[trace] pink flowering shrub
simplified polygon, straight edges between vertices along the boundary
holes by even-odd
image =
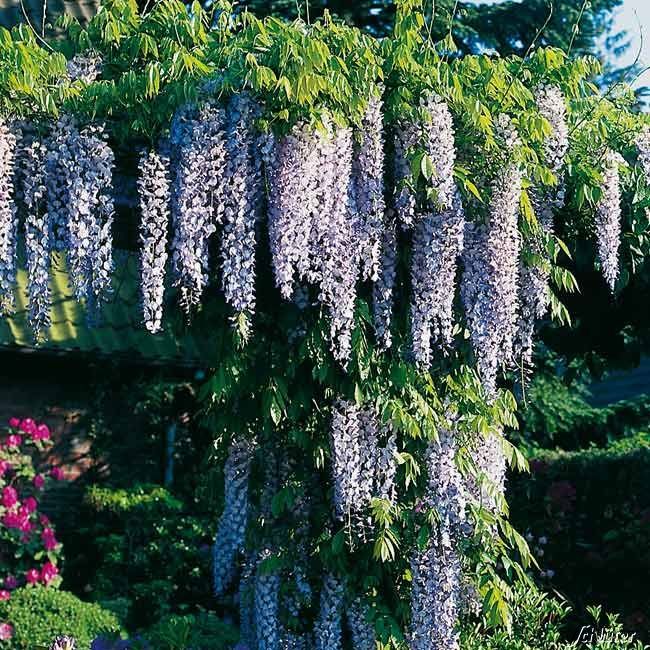
[[[33,461],[51,445],[50,432],[47,425],[37,423],[29,418],[22,420],[12,418],[4,435],[0,434],[0,602],[9,600],[13,590],[20,586],[33,585],[58,586],[61,580],[58,567],[61,549],[53,526],[47,517],[39,511],[40,502],[49,482],[63,479],[63,472],[58,468],[47,473],[37,473]]]

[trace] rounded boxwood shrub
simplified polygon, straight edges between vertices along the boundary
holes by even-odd
[[[77,650],[88,650],[93,639],[101,633],[115,633],[120,631],[120,623],[116,616],[98,605],[81,601],[71,593],[43,587],[26,587],[15,590],[9,600],[0,603],[0,619],[13,625],[13,636],[10,642],[2,647],[14,650],[33,650],[39,647],[48,647],[54,637],[59,634],[69,635],[77,639]]]

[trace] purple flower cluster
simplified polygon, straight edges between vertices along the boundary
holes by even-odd
[[[14,290],[16,279],[16,241],[17,215],[14,197],[14,181],[16,157],[17,137],[9,125],[0,118],[0,314],[6,314],[12,310],[14,303]]]
[[[368,619],[368,608],[366,604],[362,602],[360,598],[357,598],[347,605],[346,612],[347,625],[350,632],[353,650],[375,650],[376,646],[376,639],[374,627]]]
[[[182,307],[188,315],[198,303],[209,278],[209,241],[222,215],[223,206],[224,176],[226,165],[225,111],[215,104],[207,102],[197,111],[185,106],[177,112],[172,123],[170,139],[174,156],[172,199],[173,240],[172,245],[172,263],[176,287],[180,287]]]
[[[520,278],[519,315],[516,342],[517,357],[521,357],[524,369],[532,364],[533,338],[535,322],[546,314],[550,302],[548,281],[550,272],[550,264],[546,254],[546,242],[553,232],[553,224],[554,212],[563,206],[565,198],[564,181],[562,173],[569,146],[569,140],[565,99],[560,89],[554,86],[544,86],[538,89],[536,100],[540,114],[550,123],[551,133],[546,139],[543,146],[543,161],[557,177],[557,186],[534,192],[531,197],[539,228],[528,244],[535,259],[528,263],[520,263]]]
[[[49,280],[50,270],[50,231],[51,227],[46,208],[45,164],[47,153],[46,145],[35,139],[24,151],[24,174],[22,191],[25,210],[25,247],[27,263],[27,291],[29,304],[28,319],[36,338],[40,339],[50,324],[50,294]]]
[[[167,250],[171,203],[171,189],[170,160],[167,146],[164,142],[159,149],[151,149],[142,153],[140,160],[140,175],[138,179],[138,188],[141,214],[140,231],[140,240],[141,292],[145,327],[152,333],[160,331],[162,324],[165,283],[165,270],[168,254]]]
[[[496,381],[499,368],[511,364],[513,356],[513,344],[517,321],[518,299],[520,236],[518,226],[519,204],[522,186],[522,173],[516,163],[507,163],[504,169],[498,173],[493,182],[488,216],[486,224],[468,224],[465,235],[464,266],[461,289],[461,295],[479,373],[488,394],[493,395],[496,389]],[[517,133],[505,120],[499,120],[497,133],[507,153],[517,144]]]
[[[98,53],[90,51],[84,54],[77,54],[66,63],[67,72],[69,77],[72,81],[80,80],[88,84],[96,80],[101,74],[103,65],[102,58]]]
[[[252,443],[244,439],[239,439],[232,442],[224,469],[225,504],[219,523],[213,546],[213,584],[215,595],[219,596],[223,594],[232,582],[236,569],[236,562],[238,553],[243,547],[248,521],[249,500],[248,489],[253,448]]]
[[[362,123],[353,161],[354,195],[355,199],[361,273],[362,278],[377,281],[380,273],[381,245],[385,214],[384,183],[384,135],[381,96],[372,96],[369,101]]]
[[[59,132],[52,142],[55,147],[50,153],[46,167],[56,175],[56,180],[46,182],[46,186],[56,188],[56,195],[47,203],[60,205],[61,197],[65,197],[63,204],[67,204],[67,223],[63,232],[61,210],[57,210],[55,220],[57,241],[64,236],[73,291],[78,300],[85,300],[89,313],[94,314],[110,293],[113,267],[112,229],[114,210],[112,191],[113,153],[107,143],[105,131],[101,126],[91,125],[79,129],[72,119],[63,117],[55,127]]]
[[[396,437],[389,433],[388,429],[380,424],[376,415],[371,408],[360,408],[351,402],[339,400],[334,405],[332,416],[331,435],[332,463],[334,491],[334,507],[337,518],[362,537],[369,524],[366,511],[372,498],[382,498],[394,503],[396,496],[395,484],[396,464]],[[385,447],[380,447],[380,438],[386,440]]]
[[[380,244],[380,261],[378,278],[373,286],[373,321],[376,337],[381,347],[385,350],[390,348],[392,344],[391,324],[396,276],[397,250],[397,240],[396,225],[392,219],[386,223]]]
[[[451,345],[453,328],[453,308],[456,291],[457,260],[462,250],[465,224],[464,212],[460,197],[456,192],[449,208],[441,212],[434,212],[419,220],[415,227],[413,238],[413,252],[411,266],[412,295],[411,302],[411,330],[413,354],[417,365],[427,369],[431,363],[432,334],[435,342],[444,350]]]
[[[237,314],[245,313],[252,314],[255,306],[255,269],[256,223],[259,216],[262,196],[262,158],[254,128],[254,119],[259,113],[259,109],[246,94],[233,95],[228,105],[226,133],[227,162],[224,194],[225,204],[223,218],[223,233],[221,243],[221,253],[223,274],[222,279],[226,301],[231,305]]]
[[[439,440],[429,444],[426,454],[426,463],[428,474],[428,505],[435,510],[437,524],[425,549],[415,551],[411,561],[412,582],[411,605],[411,627],[409,637],[409,648],[416,650],[452,650],[460,648],[457,627],[463,595],[461,556],[459,545],[465,526],[465,507],[464,482],[456,464],[457,443],[453,432],[445,429],[439,431]]]
[[[606,153],[603,175],[602,195],[596,207],[596,215],[595,220],[597,243],[597,251],[602,273],[611,291],[614,291],[619,272],[619,250],[621,231],[621,192],[619,167],[626,163],[621,155],[611,150]]]
[[[494,512],[500,512],[505,492],[505,483],[507,464],[503,447],[502,430],[490,432],[476,442],[472,450],[472,455],[476,476],[469,481],[469,492],[476,502],[480,502],[484,507]]]
[[[281,576],[275,572],[263,572],[258,568],[255,578],[254,604],[256,637],[258,650],[275,650],[280,646],[281,632],[281,627],[279,619],[279,597],[281,582]],[[260,554],[259,562],[270,556],[270,552],[266,550]]]
[[[342,619],[344,600],[344,589],[342,581],[329,572],[324,578],[320,598],[320,609],[315,625],[315,650],[339,650],[343,647],[342,636]]]

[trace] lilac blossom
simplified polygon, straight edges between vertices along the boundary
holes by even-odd
[[[317,243],[317,253],[320,264],[319,300],[327,307],[330,324],[330,343],[334,357],[345,368],[350,357],[358,272],[358,244],[354,227],[354,210],[351,199],[352,159],[353,142],[351,129],[343,128],[336,131],[333,138],[326,148],[326,156],[323,163],[333,176],[330,188],[325,205],[326,210],[318,220]]]
[[[411,561],[412,587],[411,600],[411,624],[409,634],[409,649],[414,650],[453,650],[459,648],[458,621],[462,600],[462,570],[459,543],[465,527],[465,508],[464,483],[455,461],[457,446],[453,431],[442,429],[439,433],[439,440],[429,444],[426,454],[426,464],[428,472],[427,503],[435,510],[437,525],[433,531],[426,547],[422,550],[416,548]]]
[[[253,446],[250,441],[243,439],[236,439],[231,445],[224,469],[225,506],[220,519],[213,546],[213,583],[215,595],[223,595],[231,583],[235,573],[237,556],[243,546],[248,522],[249,501],[248,488],[252,458]]]
[[[609,150],[605,156],[605,166],[603,174],[602,195],[596,207],[595,221],[597,241],[597,251],[602,273],[611,291],[614,291],[619,272],[619,251],[621,231],[621,192],[619,167],[626,163],[619,153]]]
[[[469,482],[470,493],[476,502],[493,512],[501,512],[505,491],[505,483],[507,464],[503,446],[503,432],[499,429],[490,432],[479,438],[472,450],[472,458],[477,476]]]
[[[310,239],[315,213],[319,208],[318,176],[328,171],[319,167],[323,146],[321,137],[303,124],[297,124],[290,133],[283,137],[268,136],[262,146],[269,182],[268,215],[269,236],[275,282],[284,300],[292,299],[297,278],[313,280],[318,277],[310,258]]]
[[[407,228],[412,226],[416,219],[416,196],[411,166],[411,158],[420,142],[421,133],[417,123],[412,121],[403,121],[397,123],[394,129],[393,140],[394,149],[393,164],[394,187],[393,206],[401,223]]]
[[[535,322],[546,314],[550,300],[550,293],[548,283],[550,271],[550,263],[545,252],[547,239],[553,235],[553,214],[563,206],[565,198],[564,179],[561,174],[569,147],[569,136],[567,123],[565,98],[560,89],[554,86],[543,86],[537,90],[536,102],[540,113],[550,123],[551,133],[545,140],[543,146],[543,163],[550,168],[556,177],[558,185],[533,192],[531,198],[539,227],[538,232],[533,234],[529,245],[532,253],[537,259],[527,264],[522,260],[520,267],[520,307],[516,343],[517,355],[521,356],[523,368],[529,367],[532,362],[533,338]]]
[[[80,80],[88,84],[96,80],[101,74],[103,66],[102,56],[95,52],[91,51],[83,54],[77,54],[66,63],[67,72],[69,77],[72,81]]]
[[[425,115],[422,125],[424,151],[432,165],[432,174],[427,186],[433,191],[433,207],[438,211],[444,211],[451,208],[456,193],[453,174],[456,157],[455,140],[452,117],[447,104],[433,94],[425,97],[421,103],[421,110]]]
[[[228,105],[226,137],[227,158],[225,195],[224,224],[221,246],[223,284],[226,300],[238,314],[244,313],[253,314],[255,303],[254,289],[255,273],[256,223],[260,208],[262,179],[261,172],[261,156],[257,151],[257,140],[254,129],[254,123],[258,110],[248,95],[240,94],[232,97]]]
[[[346,610],[346,618],[348,627],[352,641],[352,646],[353,650],[375,650],[376,646],[376,638],[374,628],[371,622],[368,621],[369,610],[367,605],[358,598],[349,604]]]
[[[170,214],[171,183],[169,153],[164,142],[159,150],[153,149],[143,152],[140,159],[140,175],[138,179],[138,188],[141,214],[140,233],[141,251],[140,255],[142,304],[145,327],[152,333],[160,332],[162,325],[166,264],[168,255],[167,249]]]
[[[12,311],[14,303],[14,293],[16,278],[16,244],[17,214],[14,193],[14,182],[16,166],[16,159],[17,137],[8,124],[0,118],[0,314],[5,314]]]
[[[255,578],[254,608],[256,637],[258,650],[275,650],[280,647],[281,631],[279,616],[279,595],[281,583],[281,578],[278,573],[262,571],[259,563]],[[269,558],[271,554],[267,549],[260,554],[259,562]]]
[[[339,399],[335,404],[332,412],[331,435],[332,462],[334,491],[334,505],[337,518],[344,522],[349,522],[359,506],[359,498],[363,499],[363,490],[360,483],[363,466],[361,444],[360,420],[358,407],[352,403]]]
[[[36,340],[39,341],[50,324],[51,293],[49,284],[50,278],[50,221],[46,210],[45,161],[47,153],[45,144],[36,139],[25,149],[24,174],[22,191],[25,210],[25,244],[27,268],[28,319]]]
[[[329,572],[324,578],[321,592],[319,613],[315,625],[315,650],[342,650],[342,620],[344,593],[344,589],[340,580]]]
[[[522,173],[516,163],[506,163],[493,181],[487,223],[468,224],[465,235],[464,264],[461,293],[479,374],[488,394],[493,395],[496,389],[496,381],[499,368],[512,364],[514,334],[517,324],[520,238],[518,227],[519,202],[522,188]],[[506,122],[500,121],[500,139],[506,146],[506,152],[517,143],[517,134]]]
[[[51,228],[51,245],[54,250],[63,251],[69,246],[68,225],[70,207],[69,189],[73,162],[70,158],[70,149],[78,135],[77,126],[73,118],[64,114],[57,121],[53,127],[47,142],[46,175],[47,199],[47,210]]]
[[[382,104],[381,97],[372,95],[369,100],[360,130],[359,141],[356,145],[353,161],[354,191],[359,244],[360,248],[361,275],[363,279],[378,280],[380,269],[380,252],[385,210],[384,189],[384,142]]]
[[[175,154],[172,197],[172,221],[173,225],[172,262],[176,286],[180,286],[182,306],[187,315],[197,305],[209,278],[209,240],[222,216],[224,181],[223,176],[226,164],[225,112],[216,105],[208,102],[195,112],[185,106],[179,110],[172,125],[170,139]]]
[[[432,338],[443,351],[451,346],[453,327],[453,306],[456,289],[457,261],[462,249],[465,223],[464,212],[459,194],[456,192],[450,208],[442,212],[435,212],[420,219],[414,228],[411,268],[412,296],[411,301],[411,330],[413,353],[416,363],[427,370],[431,363]]]
[[[85,300],[90,315],[97,311],[110,292],[113,266],[112,249],[112,227],[114,212],[112,193],[112,175],[114,160],[113,154],[106,141],[104,129],[100,126],[90,125],[80,130],[73,125],[68,125],[68,136],[66,145],[59,150],[60,155],[59,162],[65,170],[66,190],[69,211],[67,228],[68,242],[67,254],[73,290],[78,300]]]
[[[381,348],[386,350],[390,348],[392,344],[391,326],[396,276],[397,247],[396,232],[396,225],[392,219],[387,219],[381,238],[380,265],[378,277],[373,286],[373,320],[376,336]]]

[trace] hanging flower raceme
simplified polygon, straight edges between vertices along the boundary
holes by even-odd
[[[140,231],[140,242],[141,292],[145,327],[152,333],[160,331],[162,324],[166,269],[168,236],[170,218],[171,180],[169,151],[166,143],[162,143],[159,149],[151,149],[142,153],[140,160],[140,175],[138,179],[138,188],[141,214]]]
[[[362,278],[377,281],[380,273],[381,247],[385,208],[384,191],[384,142],[382,104],[380,96],[371,96],[362,123],[353,161],[354,193],[357,215],[357,227],[360,250],[361,272]]]
[[[531,365],[535,322],[546,314],[550,300],[548,281],[550,272],[549,262],[545,253],[545,242],[552,236],[554,212],[563,206],[565,198],[564,180],[562,174],[569,145],[569,139],[565,98],[560,89],[554,86],[542,86],[537,93],[536,99],[539,112],[550,123],[551,133],[546,139],[543,146],[543,162],[556,175],[558,185],[533,192],[531,199],[537,219],[539,230],[531,239],[530,245],[532,253],[537,259],[527,264],[522,262],[520,266],[520,308],[516,344],[517,354],[521,357],[524,368]]]
[[[556,175],[558,184],[552,193],[556,201],[562,201],[563,197],[556,196],[562,189],[564,180],[561,176],[569,148],[569,131],[567,121],[566,101],[564,95],[559,87],[551,85],[545,85],[538,88],[536,95],[536,103],[541,116],[547,120],[551,128],[551,132],[546,138],[543,144],[543,163]]]
[[[255,619],[255,583],[256,569],[258,561],[257,553],[250,551],[246,556],[242,564],[240,575],[240,580],[238,589],[239,611],[239,628],[241,641],[247,648],[256,648]]]
[[[262,147],[269,184],[268,213],[269,236],[275,282],[283,298],[290,301],[293,297],[297,279],[317,281],[319,277],[316,262],[310,258],[310,239],[314,222],[319,210],[326,219],[325,206],[319,204],[319,174],[328,174],[329,170],[324,168],[322,160],[326,137],[311,131],[305,124],[298,124],[284,137],[267,136]]]
[[[375,650],[376,646],[376,637],[374,628],[368,619],[368,607],[358,598],[349,604],[346,610],[346,616],[347,624],[351,637],[353,650]]]
[[[514,334],[517,324],[520,239],[518,227],[519,202],[522,188],[522,173],[516,163],[506,163],[493,182],[488,216],[486,224],[469,224],[465,234],[464,265],[461,293],[479,374],[488,394],[494,394],[498,369],[512,363]],[[499,120],[497,132],[507,151],[511,151],[517,142],[517,135],[507,118]]]
[[[625,164],[625,160],[616,152],[609,150],[605,155],[605,165],[603,173],[602,195],[596,207],[595,223],[597,242],[597,251],[602,273],[611,291],[614,291],[619,272],[619,248],[620,244],[622,211],[621,206],[620,166]]]
[[[411,167],[411,158],[420,142],[421,133],[418,124],[412,121],[402,121],[395,125],[393,135],[393,173],[394,177],[393,200],[393,206],[402,225],[408,228],[414,224],[416,219],[416,195]]]
[[[274,572],[263,572],[258,565],[255,581],[254,605],[256,638],[258,650],[275,650],[280,647],[281,629],[279,618],[279,595],[281,583],[281,578],[279,574]],[[260,556],[260,563],[271,555],[266,549]]]
[[[320,597],[320,609],[315,625],[315,650],[342,650],[342,619],[344,600],[344,588],[342,583],[334,574],[329,573],[325,575]]]
[[[50,236],[52,249],[62,251],[69,247],[69,233],[68,228],[70,199],[69,194],[72,177],[74,161],[70,156],[72,147],[79,135],[75,121],[68,115],[62,115],[53,126],[47,142],[47,153],[46,164],[47,209],[51,231]]]
[[[351,130],[347,128],[337,129],[332,140],[326,143],[324,164],[329,171],[328,182],[321,187],[328,194],[322,199],[325,209],[316,222],[315,235],[316,239],[314,256],[318,259],[320,270],[319,299],[328,309],[330,325],[330,344],[334,356],[345,368],[351,352],[351,341],[354,324],[354,312],[359,272],[359,242],[354,225],[356,220],[351,192],[353,139]]]
[[[334,406],[332,414],[331,433],[332,466],[333,472],[334,496],[334,507],[337,518],[348,523],[357,512],[368,486],[364,485],[361,477],[363,468],[359,409],[355,404],[340,399]]]
[[[456,464],[457,443],[453,432],[441,428],[438,441],[429,443],[426,454],[426,463],[428,475],[427,492],[427,505],[436,511],[436,525],[424,550],[416,549],[411,562],[412,582],[411,605],[411,625],[409,637],[409,649],[414,650],[452,650],[460,648],[457,627],[463,595],[461,556],[459,544],[465,528],[465,509],[464,482]]]
[[[455,194],[455,186],[453,176],[456,155],[455,138],[452,117],[447,104],[434,95],[429,95],[421,102],[421,110],[426,115],[422,125],[422,134],[424,151],[431,165],[431,174],[428,180],[428,189],[433,190],[432,196],[429,200],[438,211],[451,209]]]
[[[213,547],[213,583],[215,595],[223,595],[231,583],[236,571],[236,562],[238,553],[243,547],[248,521],[249,498],[248,493],[248,485],[252,458],[253,446],[251,442],[241,439],[232,442],[224,470],[225,505],[219,523]]]
[[[349,526],[351,530],[363,537],[370,524],[366,512],[373,498],[382,498],[394,504],[396,498],[395,477],[397,469],[396,450],[396,438],[386,427],[381,425],[374,410],[369,407],[361,409],[351,402],[340,400],[333,407],[331,431],[332,459],[335,513],[338,519]],[[385,440],[385,445],[380,447],[380,440]]]
[[[412,295],[411,300],[411,329],[413,353],[416,363],[425,369],[431,365],[432,334],[435,343],[444,350],[451,345],[453,329],[453,306],[456,290],[457,260],[462,250],[465,225],[464,211],[457,191],[448,210],[435,212],[419,220],[415,227],[413,239],[413,252],[411,264]]]
[[[468,483],[469,493],[476,502],[494,513],[501,512],[505,491],[505,484],[507,464],[503,448],[503,431],[499,429],[487,433],[476,442],[471,451],[476,476],[470,478]]]
[[[91,125],[80,130],[70,124],[66,146],[59,150],[59,162],[65,169],[69,212],[67,225],[68,245],[67,253],[73,290],[78,300],[85,300],[90,314],[95,314],[110,292],[113,267],[112,240],[112,227],[114,212],[112,189],[113,153],[105,140],[106,136],[103,127]]]
[[[223,190],[225,204],[223,220],[224,224],[221,245],[223,284],[226,300],[238,314],[252,314],[255,306],[255,269],[256,223],[259,216],[262,194],[261,154],[258,150],[254,121],[260,111],[247,94],[233,95],[228,105],[226,139],[227,158],[226,185]]]
[[[373,321],[376,337],[382,349],[387,350],[392,346],[391,321],[393,309],[396,274],[397,246],[396,225],[391,217],[387,217],[381,240],[379,276],[373,285]]]
[[[6,314],[12,310],[14,303],[14,293],[16,278],[16,242],[17,214],[14,193],[14,187],[17,137],[9,125],[0,118],[0,314]]]
[[[29,303],[28,319],[36,340],[40,340],[50,323],[51,294],[49,285],[50,275],[50,222],[46,207],[45,163],[47,152],[45,145],[40,140],[34,140],[24,151],[24,174],[22,191],[25,210],[25,246],[27,266],[27,291]]]
[[[178,111],[172,124],[170,139],[174,156],[174,165],[172,199],[173,238],[172,245],[172,259],[175,283],[181,289],[181,304],[187,315],[198,303],[209,278],[209,241],[223,215],[223,193],[225,186],[224,176],[227,154],[225,128],[225,112],[215,104],[207,102],[196,112],[186,106]]]

